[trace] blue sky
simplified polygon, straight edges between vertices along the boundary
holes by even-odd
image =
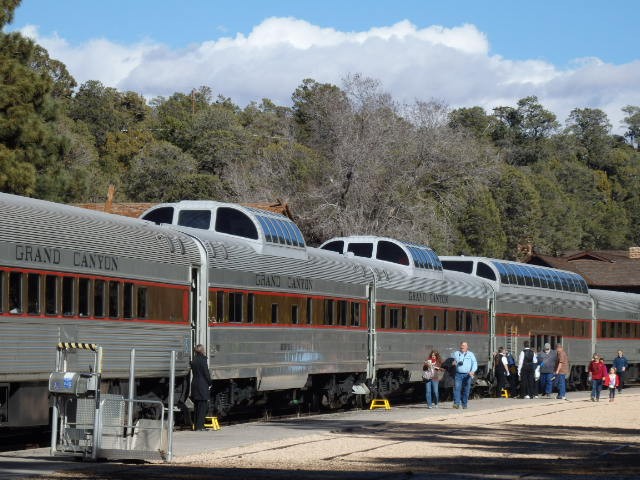
[[[306,77],[338,84],[346,75],[358,73],[375,78],[399,101],[439,99],[454,107],[480,105],[486,108],[515,103],[518,98],[534,94],[563,121],[573,107],[603,108],[617,129],[622,105],[640,105],[640,65],[637,29],[637,4],[631,0],[554,0],[521,1],[493,0],[319,1],[107,0],[23,0],[9,29],[20,30],[36,39],[55,57],[63,61],[79,82],[93,78],[120,89],[131,89],[149,97],[183,91],[205,84],[240,104],[265,97],[286,104],[296,86]]]

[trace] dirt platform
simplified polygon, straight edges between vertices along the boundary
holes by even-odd
[[[278,439],[266,441],[257,434],[260,430],[236,425],[241,436],[244,431],[244,441],[230,441],[233,432],[229,431],[226,443],[216,432],[204,432],[205,453],[188,454],[185,448],[172,464],[107,464],[75,465],[68,471],[62,465],[47,474],[49,478],[65,479],[69,478],[129,479],[133,478],[172,479],[336,479],[340,478],[369,479],[409,478],[413,479],[496,478],[558,479],[563,478],[640,478],[640,389],[627,390],[610,404],[605,394],[599,403],[591,402],[587,393],[572,394],[571,401],[548,399],[515,400],[511,399],[487,399],[471,401],[469,410],[453,410],[450,403],[429,411],[423,405],[397,408],[390,411],[353,412],[324,418],[282,422],[283,433],[269,436]],[[190,432],[182,432],[186,435],[198,435]]]

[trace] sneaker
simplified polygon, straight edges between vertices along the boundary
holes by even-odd
[[[563,400],[567,400],[566,396],[562,397],[561,396],[557,396],[556,399]]]
[[[467,405],[463,405],[462,408],[463,409],[467,409]]]
[[[590,399],[591,402],[594,402],[595,400],[594,396],[593,398],[592,396]]]
[[[453,407],[455,409],[459,409],[460,407],[460,405],[456,404],[454,404]]]
[[[434,407],[436,409],[438,409],[438,404],[435,404]]]
[[[536,395],[532,398],[537,399],[539,398],[538,395]]]
[[[596,402],[599,402],[599,398],[596,398]]]
[[[432,406],[429,406],[426,408],[431,409],[432,409]]]
[[[527,395],[523,398],[525,399],[529,399],[532,398],[528,395]]]

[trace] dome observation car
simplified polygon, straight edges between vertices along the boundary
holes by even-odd
[[[419,271],[424,270],[441,272],[443,268],[437,254],[429,247],[385,237],[365,236],[334,237],[321,245],[320,249],[337,252],[343,254],[351,254],[356,257],[361,257],[393,263],[414,268]]]
[[[208,201],[183,201],[158,205],[143,213],[140,218],[160,224],[166,224],[215,233],[224,237],[233,237],[237,239],[242,239],[263,253],[292,256],[306,256],[306,244],[303,236],[296,224],[287,217],[278,213],[251,207],[247,207],[236,204]]]

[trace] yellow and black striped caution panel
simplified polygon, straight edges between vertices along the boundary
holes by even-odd
[[[99,345],[92,343],[66,342],[59,342],[57,345],[58,350],[65,350],[78,349],[96,351]]]

